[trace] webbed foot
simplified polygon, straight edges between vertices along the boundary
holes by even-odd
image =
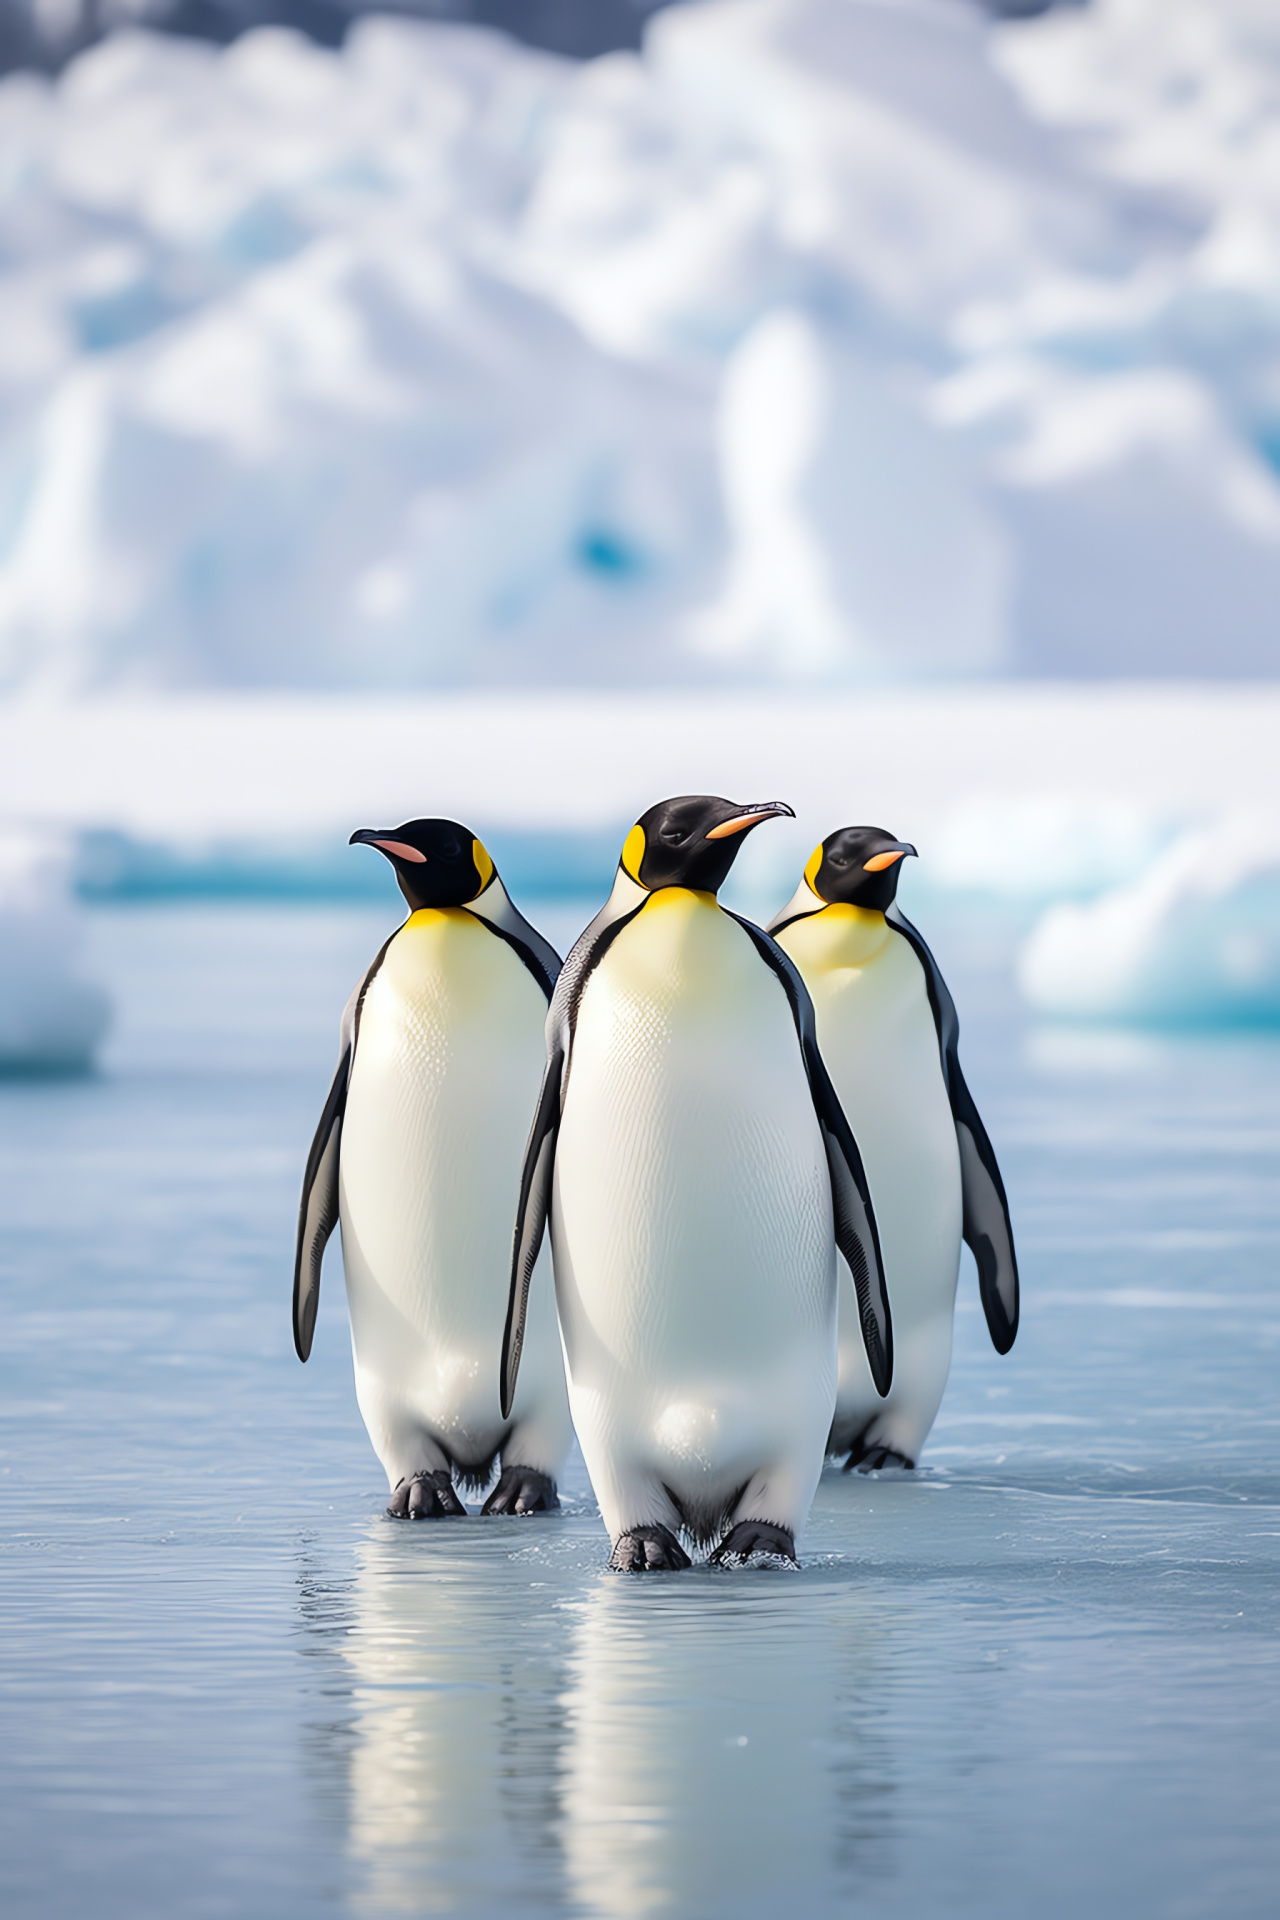
[[[429,1520],[466,1516],[467,1511],[454,1490],[450,1473],[446,1468],[433,1471],[424,1470],[398,1483],[386,1512],[391,1517],[418,1520]]]
[[[741,1566],[758,1557],[771,1562],[783,1561],[792,1565],[797,1565],[793,1533],[783,1527],[763,1521],[748,1520],[737,1523],[710,1556],[710,1564],[720,1566]]]
[[[519,1465],[503,1466],[497,1485],[484,1504],[481,1515],[528,1515],[558,1511],[560,1506],[555,1480],[539,1470]]]
[[[891,1447],[873,1443],[869,1446],[856,1445],[842,1469],[846,1472],[854,1470],[864,1473],[890,1468],[914,1471],[914,1461]]]
[[[632,1572],[684,1570],[693,1564],[672,1531],[662,1524],[636,1526],[622,1534],[614,1544],[609,1566],[611,1570]]]

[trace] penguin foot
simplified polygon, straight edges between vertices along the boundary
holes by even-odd
[[[773,1523],[750,1520],[737,1523],[710,1556],[710,1564],[720,1566],[741,1566],[758,1559],[770,1563],[782,1562],[793,1566],[797,1565],[793,1533]]]
[[[636,1526],[623,1533],[614,1544],[609,1564],[610,1570],[634,1572],[684,1570],[693,1564],[672,1531],[662,1524]]]
[[[845,1463],[843,1471],[848,1472],[854,1470],[864,1473],[890,1468],[914,1470],[914,1461],[892,1448],[875,1443],[865,1448],[856,1446]]]
[[[528,1515],[558,1511],[560,1506],[555,1480],[539,1470],[519,1465],[503,1466],[498,1483],[483,1505],[482,1515]]]
[[[398,1483],[386,1512],[391,1517],[418,1520],[433,1520],[454,1517],[466,1517],[467,1510],[453,1489],[451,1473],[446,1469],[431,1471],[424,1470]]]

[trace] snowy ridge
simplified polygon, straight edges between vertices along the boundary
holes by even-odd
[[[1086,10],[996,27],[955,0],[722,0],[656,15],[643,51],[574,65],[475,29],[366,18],[336,54],[278,29],[249,34],[226,50],[127,31],[77,59],[56,84],[17,74],[0,85],[0,421],[0,686],[72,690],[111,686],[376,687],[820,683],[1001,673],[1258,675],[1276,672],[1280,497],[1276,482],[1280,44],[1262,0],[1098,0]]]
[[[61,828],[96,827],[165,843],[298,841],[442,811],[482,829],[592,833],[628,825],[657,795],[696,791],[788,799],[802,817],[752,836],[734,868],[748,868],[762,847],[793,840],[803,862],[818,837],[851,820],[876,821],[913,840],[944,848],[958,887],[988,886],[1041,898],[1095,891],[1137,869],[1160,845],[1149,825],[1212,817],[1227,808],[1280,816],[1280,687],[1001,684],[991,687],[850,691],[818,697],[771,693],[454,692],[392,696],[218,694],[0,703],[0,818],[22,815]]]

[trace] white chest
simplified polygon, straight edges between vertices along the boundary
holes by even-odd
[[[345,1260],[350,1283],[373,1285],[416,1324],[456,1295],[456,1311],[499,1311],[505,1297],[511,1235],[523,1148],[540,1081],[544,1052],[545,999],[515,953],[463,911],[416,912],[395,939],[365,996],[342,1135],[341,1202]]]
[[[775,1341],[788,1345],[803,1328],[818,1336],[828,1321],[833,1268],[829,1179],[795,1028],[785,992],[742,929],[705,896],[670,888],[656,895],[616,940],[589,980],[580,1006],[556,1161],[555,1232],[557,1284],[568,1342],[584,1353],[597,1340],[615,1358],[664,1367],[666,1379],[704,1364],[707,1351],[754,1365]]]

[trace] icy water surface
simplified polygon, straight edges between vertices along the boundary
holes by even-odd
[[[262,907],[100,913],[93,944],[122,1005],[115,1041],[96,1081],[0,1085],[0,1271],[3,1287],[0,1905],[13,1918],[437,1914],[976,1916],[1274,1915],[1280,1878],[1280,1039],[1062,1035],[1026,1026],[1000,969],[949,960],[965,1024],[965,1064],[1005,1165],[1024,1268],[1024,1330],[1006,1361],[989,1349],[966,1256],[952,1383],[923,1468],[914,1476],[823,1479],[799,1572],[614,1577],[580,1463],[561,1518],[407,1527],[381,1518],[386,1491],[354,1406],[339,1268],[328,1271],[313,1362],[299,1368],[288,1333],[291,1247],[299,1172],[332,1065],[336,1020],[349,984],[387,930],[379,912]]]

